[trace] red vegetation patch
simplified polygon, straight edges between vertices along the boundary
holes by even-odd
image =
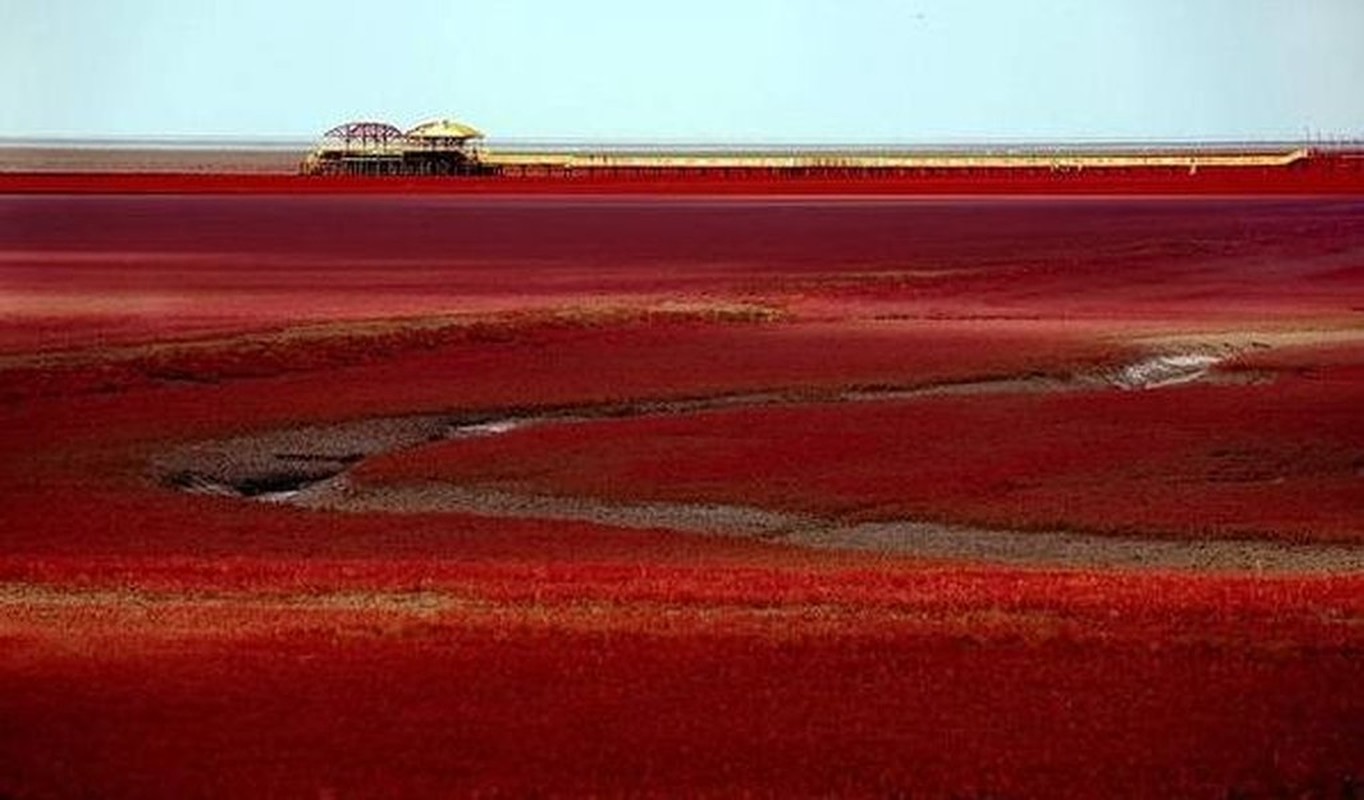
[[[23,772],[0,771],[5,790],[25,795],[177,796],[534,794],[555,793],[847,795],[924,794],[1028,797],[1165,796],[1335,796],[1361,765],[1358,653],[1291,648],[1265,654],[1214,645],[1137,646],[1025,640],[986,642],[863,628],[798,641],[720,632],[666,638],[650,634],[454,628],[375,621],[374,626],[239,639],[191,641],[131,652],[80,653],[6,665],[8,685],[24,688],[0,700],[12,737],[0,742],[4,762],[24,765]]]
[[[921,318],[1049,318],[1205,325],[1216,321],[1338,317],[1356,314],[1364,221],[1351,201],[1314,199],[801,199],[346,197],[11,197],[1,199],[8,228],[0,268],[6,291],[1,299],[0,352],[28,352],[269,329],[297,323],[652,302],[662,298],[759,300],[830,316],[891,314]]]
[[[646,554],[638,565],[582,565],[560,550],[526,566],[386,558],[355,560],[58,560],[5,566],[4,579],[28,582],[33,604],[8,615],[0,631],[11,645],[0,665],[16,693],[0,693],[12,738],[0,737],[0,762],[25,766],[0,775],[7,792],[74,794],[93,788],[110,797],[337,792],[400,794],[555,791],[687,794],[749,790],[767,793],[1005,793],[1013,796],[1180,795],[1336,791],[1361,765],[1358,696],[1361,599],[1358,580],[1102,576],[972,568],[922,569],[870,561],[833,569],[824,557],[774,568],[712,563],[705,570],[659,564]],[[416,593],[392,608],[373,595],[382,591]],[[44,602],[46,585],[70,592]],[[111,589],[128,597],[101,600],[98,591]]]
[[[0,794],[16,796],[303,796],[593,793],[1098,797],[1344,794],[1364,771],[1360,579],[1098,573],[916,564],[907,560],[585,524],[445,515],[331,514],[173,492],[154,483],[148,460],[183,443],[314,422],[436,411],[565,405],[764,391],[813,394],[851,386],[909,385],[1029,372],[1060,374],[1129,356],[1129,337],[1232,328],[1342,327],[1357,315],[1364,222],[1357,203],[1335,200],[893,200],[248,197],[6,197],[3,203],[0,453]],[[869,516],[911,514],[1023,524],[1358,537],[1360,479],[1342,473],[1361,446],[1361,355],[1344,348],[1250,355],[1245,367],[1279,371],[1278,383],[1125,394],[941,398],[902,403],[772,408],[550,427],[393,458],[361,470],[371,480],[458,477],[617,497],[717,498]],[[754,304],[786,311],[781,321],[717,319],[705,310]],[[485,333],[424,328],[431,319],[476,312],[493,321]],[[698,316],[649,314],[666,299],[703,310]],[[295,323],[339,323],[311,338]]]
[[[58,446],[76,439],[124,440],[147,436],[168,437],[185,424],[183,435],[207,437],[241,428],[269,429],[311,421],[470,408],[528,408],[781,390],[799,394],[854,387],[911,386],[1035,372],[1058,374],[1116,364],[1132,355],[1120,344],[1084,337],[1084,331],[1047,323],[935,323],[915,321],[795,323],[787,322],[705,322],[684,315],[591,317],[578,320],[529,315],[436,329],[348,336],[344,331],[317,340],[227,340],[184,349],[170,347],[101,360],[93,353],[67,363],[0,368],[0,397],[31,411],[42,405],[41,419]],[[217,414],[223,407],[237,410],[229,419]],[[21,427],[14,432],[24,440],[33,432]],[[137,400],[116,397],[134,391]]]

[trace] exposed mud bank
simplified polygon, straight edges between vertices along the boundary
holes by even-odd
[[[1364,547],[1348,545],[1296,544],[1244,539],[1172,540],[1053,531],[1027,532],[904,520],[851,524],[839,520],[738,505],[690,503],[613,503],[584,498],[523,494],[439,483],[377,487],[356,486],[340,476],[300,492],[294,503],[305,508],[332,511],[401,513],[457,513],[587,522],[636,529],[664,529],[703,534],[734,536],[813,548],[866,551],[948,561],[988,562],[1026,566],[1272,573],[1364,572]]]
[[[424,414],[308,426],[196,444],[164,454],[155,460],[152,471],[165,483],[191,492],[274,499],[337,475],[367,457],[443,440],[503,434],[525,426],[617,418],[689,414],[706,411],[748,407],[914,400],[928,397],[1054,392],[1152,389],[1190,382],[1242,382],[1262,379],[1257,373],[1213,373],[1214,366],[1237,351],[1232,348],[1205,348],[1182,353],[1153,356],[1117,369],[1065,376],[1031,375],[904,387],[864,387],[832,391],[762,392],[584,406],[510,408],[472,413]]]
[[[1227,347],[1207,347],[1183,352],[1158,354],[1113,371],[1064,377],[1026,376],[916,387],[867,388],[835,392],[769,392],[634,403],[387,418],[298,428],[193,445],[162,455],[152,466],[159,481],[188,492],[247,498],[331,512],[448,513],[580,521],[636,529],[658,529],[746,537],[801,546],[903,554],[926,558],[1064,567],[1271,572],[1364,571],[1364,547],[1241,540],[1180,541],[1061,532],[1021,532],[903,520],[857,523],[752,507],[703,503],[607,502],[589,498],[510,493],[485,487],[433,483],[375,487],[354,484],[345,473],[351,466],[371,456],[450,439],[501,435],[524,427],[616,418],[685,414],[739,407],[890,401],[943,396],[1067,391],[1152,390],[1196,382],[1256,380],[1256,374],[1214,372],[1215,365],[1237,351]]]

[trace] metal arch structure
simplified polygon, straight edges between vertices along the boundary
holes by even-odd
[[[388,123],[373,121],[354,121],[334,127],[323,134],[323,139],[342,143],[347,147],[358,145],[362,147],[378,145],[382,147],[402,143],[406,137],[398,127]]]
[[[486,174],[488,170],[482,165],[482,153],[474,142],[483,136],[482,131],[452,120],[442,119],[424,123],[405,133],[392,124],[369,120],[352,121],[327,130],[317,145],[303,160],[299,168],[304,174],[433,176]]]

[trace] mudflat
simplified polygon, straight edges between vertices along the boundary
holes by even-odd
[[[1341,795],[1364,773],[1363,635],[1364,403],[1364,204],[1353,198],[954,198],[535,196],[113,196],[0,195],[0,713],[0,793],[16,796],[216,796],[318,794],[791,794],[1055,797]]]

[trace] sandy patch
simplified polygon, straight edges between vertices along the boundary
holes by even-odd
[[[1335,328],[1237,329],[1221,331],[1169,334],[1131,339],[1132,344],[1156,350],[1186,349],[1201,350],[1224,350],[1241,351],[1257,349],[1311,346],[1364,341],[1364,328],[1356,327]]]
[[[1277,573],[1364,571],[1364,547],[1349,545],[1293,544],[1256,540],[1169,540],[1056,531],[1024,532],[906,520],[851,524],[838,520],[744,506],[703,503],[612,503],[589,498],[520,494],[483,488],[434,483],[375,487],[355,487],[342,476],[300,492],[294,503],[307,508],[330,511],[398,513],[454,513],[585,522],[634,529],[661,529],[712,535],[736,536],[805,547],[876,552],[931,560],[979,562],[1042,567]]]

